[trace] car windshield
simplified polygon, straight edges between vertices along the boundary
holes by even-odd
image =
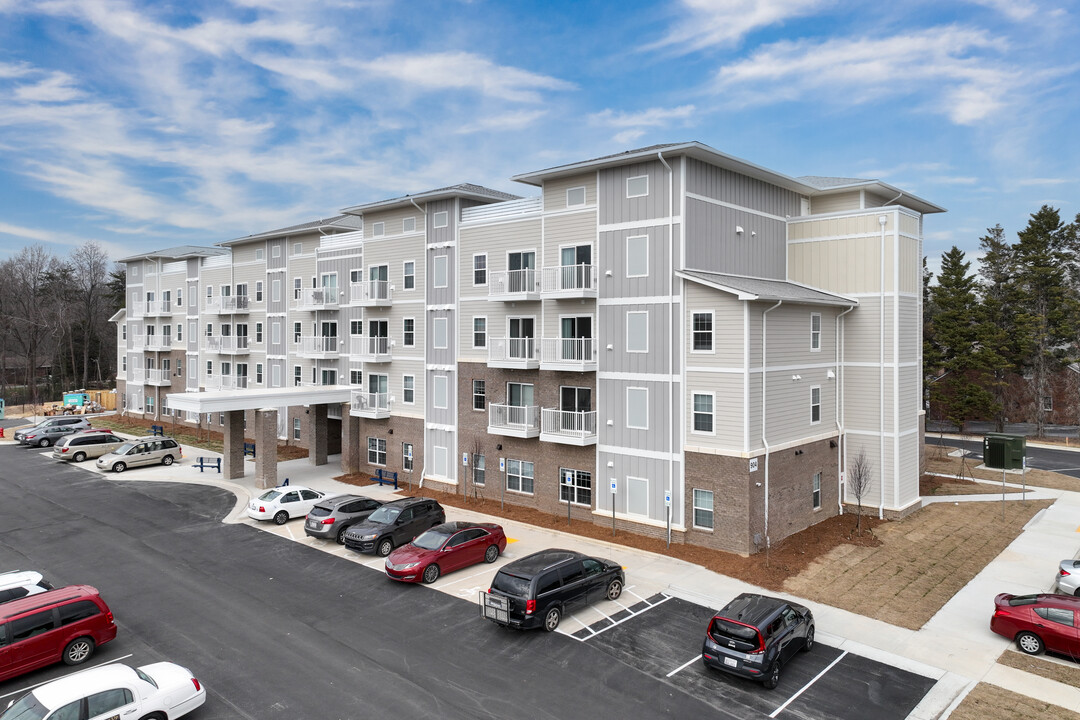
[[[412,544],[422,549],[431,550],[439,549],[446,541],[450,534],[432,529],[425,532],[415,539]]]
[[[37,699],[33,693],[27,693],[4,712],[0,716],[0,720],[40,720],[46,716],[49,711]]]
[[[122,455],[126,454],[132,450],[136,445],[135,443],[125,443],[115,450],[114,453],[118,455]]]
[[[269,502],[279,497],[282,493],[276,490],[271,490],[258,497],[259,501],[260,500]]]
[[[384,506],[378,509],[369,516],[368,520],[375,523],[390,523],[394,521],[401,512],[399,508],[392,508]]]

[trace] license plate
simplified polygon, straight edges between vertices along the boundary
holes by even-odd
[[[731,667],[737,667],[738,663],[735,659],[728,657],[724,657],[724,664]]]

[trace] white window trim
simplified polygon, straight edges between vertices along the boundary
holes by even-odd
[[[488,285],[487,279],[488,279],[490,271],[488,260],[488,253],[476,253],[472,255],[472,265],[471,269],[472,275],[472,287],[484,287]],[[477,284],[475,281],[476,270],[476,266],[475,262],[477,257],[483,257],[485,260],[485,265],[484,269],[485,275],[485,282],[481,284]]]
[[[432,474],[437,477],[450,478],[450,460],[447,446],[434,446],[432,458]],[[442,455],[442,460],[445,467],[445,473],[438,473],[439,456]]]
[[[449,259],[448,255],[437,255],[433,257],[432,276],[432,287],[437,288],[446,288],[449,284]],[[437,284],[439,280],[438,266],[442,260],[444,280],[443,284]]]
[[[449,403],[449,377],[445,375],[434,375],[432,385],[432,407],[438,409],[448,409]],[[439,405],[439,388],[440,380],[445,385],[444,390],[443,405]]]
[[[821,477],[823,473],[819,472],[813,474],[811,480],[811,490],[812,502],[814,502],[814,496],[816,492],[817,497],[816,504],[813,505],[813,511],[820,511],[822,507]],[[815,490],[815,482],[817,486]]]
[[[416,232],[416,216],[409,216],[402,219],[402,233],[412,233]],[[406,222],[411,221],[413,226],[410,230],[406,228]]]
[[[625,184],[626,194],[626,198],[628,199],[640,197],[647,197],[649,194],[649,177],[646,173],[645,175],[639,175],[626,178]],[[644,178],[645,184],[645,189],[643,193],[631,194],[630,191],[630,182],[636,180],[640,180]]]
[[[380,237],[385,235],[385,222],[380,221],[372,224],[372,237]]]
[[[449,339],[449,335],[448,318],[433,318],[432,337],[432,347],[435,349],[448,349]],[[440,322],[442,326],[442,340],[443,344],[439,345],[439,341],[440,330],[439,332]]]
[[[822,330],[821,313],[810,313],[810,352],[821,352],[822,338]],[[814,317],[816,317],[818,321],[818,330],[815,332],[813,328]],[[817,346],[815,349],[814,344],[815,334],[817,337]]]
[[[709,490],[702,488],[691,488],[691,495],[692,504],[691,513],[691,522],[694,529],[710,532],[714,531],[715,527],[715,507],[716,495],[715,491]],[[712,496],[712,507],[708,508],[708,512],[713,516],[713,527],[701,526],[696,524],[696,512],[698,509],[707,510],[703,507],[699,507],[696,503],[696,491],[707,492]]]
[[[416,260],[405,260],[402,262],[403,276],[402,289],[406,292],[411,292],[416,290]],[[413,267],[413,271],[411,275],[413,279],[413,287],[409,288],[405,287],[404,279],[410,275],[406,271],[406,264],[412,263]]]
[[[649,255],[650,239],[648,235],[632,235],[625,238],[625,269],[627,278],[649,277]],[[645,265],[644,273],[638,274],[631,274],[630,269],[630,241],[644,239],[645,243],[644,251]]]
[[[716,349],[715,314],[713,310],[696,310],[691,312],[690,335],[690,354],[709,355],[715,355]],[[699,315],[707,315],[710,317],[710,350],[698,350],[694,348],[694,336],[696,332],[694,328],[694,316]]]
[[[810,391],[811,397],[810,424],[813,425],[820,424],[822,416],[822,407],[821,386],[811,386]],[[818,390],[818,401],[816,404],[818,408],[818,420],[813,420],[813,408],[815,404],[813,401],[813,394],[814,390]]]
[[[716,400],[714,392],[695,392],[691,392],[690,413],[691,411],[690,424],[690,430],[691,434],[707,436],[716,436]],[[709,414],[712,420],[712,431],[700,431],[695,428],[695,417],[697,413],[694,402],[695,396],[709,396],[711,400],[711,410]]]
[[[415,343],[417,331],[416,317],[411,316],[402,318],[402,341],[403,347],[415,347],[417,343]],[[406,343],[405,338],[406,334],[405,329],[405,322],[411,320],[413,323],[413,328],[412,333],[413,339],[412,343]]]
[[[415,405],[416,387],[415,375],[409,374],[404,374],[402,377],[402,403],[408,405]],[[405,394],[406,386],[405,379],[408,378],[412,378],[413,382],[412,393],[413,391],[413,400],[411,401],[405,400]]]
[[[626,388],[625,397],[626,416],[625,425],[626,429],[648,430],[649,402],[649,397],[648,388],[644,387],[630,386]],[[634,426],[630,424],[631,419],[630,412],[630,402],[629,402],[631,391],[641,391],[645,393],[645,426]]]
[[[271,258],[281,258],[281,244],[274,244],[271,248]]]
[[[567,188],[566,193],[566,208],[585,206],[587,203],[587,190],[586,186],[576,186],[574,187]],[[582,201],[579,203],[570,203],[570,193],[577,190],[582,190]]]
[[[298,256],[303,254],[303,243],[293,243],[292,250],[292,256]]]
[[[626,352],[640,354],[648,353],[649,343],[649,315],[648,311],[628,311],[626,314],[625,326],[626,342]],[[630,344],[631,337],[630,328],[630,317],[633,315],[645,315],[645,349],[641,350],[631,349]]]
[[[488,347],[487,341],[489,340],[488,320],[487,316],[472,316],[472,321],[470,333],[471,335],[471,347],[474,349],[483,349]],[[481,346],[475,345],[476,332],[475,321],[479,319],[483,319],[485,324],[484,334],[485,340],[485,345]]]
[[[626,476],[626,490],[627,494],[626,515],[633,517],[641,517],[646,518],[650,517],[650,507],[648,485],[648,479],[636,476]],[[644,481],[646,490],[645,495],[645,513],[641,514],[630,511],[630,501],[629,497],[630,481]]]
[[[435,229],[446,228],[449,224],[448,220],[449,216],[449,211],[439,211],[432,214],[432,227]]]
[[[507,470],[504,482],[506,492],[527,496],[534,496],[536,483],[536,463],[532,461],[528,461],[517,458],[512,459],[522,465],[529,462],[533,467],[533,474],[531,477],[533,484],[533,491],[527,491],[516,489],[509,488],[509,464],[511,459],[507,458],[506,464]],[[524,476],[518,473],[519,488],[521,484],[521,480]]]

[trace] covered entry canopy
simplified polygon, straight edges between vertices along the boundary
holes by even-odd
[[[322,385],[320,386],[300,386],[296,387],[223,390],[215,390],[199,392],[171,393],[167,394],[169,407],[176,411],[203,413],[225,412],[236,410],[254,410],[264,408],[303,405],[338,404],[349,402],[351,393],[356,388],[345,385]]]

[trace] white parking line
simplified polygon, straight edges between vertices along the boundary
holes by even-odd
[[[490,572],[490,570],[486,570],[481,572],[447,581],[448,582],[439,583],[438,588],[446,587],[454,584],[480,576],[484,575]]]
[[[0,699],[6,698],[14,695],[21,694],[52,681],[50,680],[41,682],[0,696]],[[127,658],[132,657],[132,654],[128,654],[120,657],[97,664],[80,670],[73,674],[94,668],[118,662]]]
[[[669,678],[680,672],[701,659],[701,654],[699,653],[694,657],[690,660],[685,663],[674,670],[668,673],[665,677]]]
[[[575,638],[584,642],[631,619],[635,618],[671,599],[671,596],[664,595],[662,600],[655,603],[648,603],[647,599],[645,601],[649,606],[635,613],[631,613],[627,616],[618,621],[612,621],[608,618],[611,624],[594,632],[590,627],[588,628],[592,634],[589,638]]]
[[[849,653],[845,651],[810,681],[784,703],[769,715],[770,718],[774,718],[792,702],[815,683]]]

